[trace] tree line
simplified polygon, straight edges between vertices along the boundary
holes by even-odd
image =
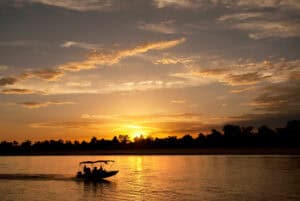
[[[265,125],[256,128],[252,126],[246,126],[246,127],[230,124],[225,125],[221,131],[214,129],[208,134],[201,133],[196,137],[187,134],[180,138],[176,136],[171,136],[164,138],[143,137],[142,136],[130,139],[128,135],[121,135],[113,137],[111,140],[103,139],[91,138],[90,141],[77,141],[49,140],[33,142],[29,140],[20,143],[16,141],[2,141],[0,144],[0,154],[21,154],[60,151],[60,152],[67,151],[65,152],[92,150],[111,150],[144,149],[182,148],[209,148],[244,147],[248,148],[263,147],[291,147],[300,148],[300,120],[294,120],[292,121],[288,121],[285,127],[281,128],[273,129]]]

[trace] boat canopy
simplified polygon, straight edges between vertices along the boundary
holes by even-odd
[[[90,164],[99,163],[103,163],[108,164],[106,163],[112,162],[112,163],[116,161],[113,160],[99,160],[95,161],[83,161],[79,163],[80,165],[83,164]]]

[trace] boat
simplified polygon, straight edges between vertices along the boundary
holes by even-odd
[[[113,165],[112,164],[116,161],[110,160],[98,160],[96,161],[83,161],[79,163],[80,168],[81,167],[83,166],[83,167],[82,171],[78,171],[76,177],[77,179],[81,179],[91,181],[100,181],[106,178],[116,175],[119,171],[117,170],[105,170],[107,169],[103,167],[106,166],[109,164]],[[100,164],[100,167],[98,168],[97,169],[97,164]]]

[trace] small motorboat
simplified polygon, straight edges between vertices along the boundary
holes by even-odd
[[[117,170],[107,170],[103,167],[106,166],[109,164],[112,164],[116,161],[110,160],[99,160],[95,161],[83,161],[79,163],[80,168],[83,164],[83,170],[77,172],[76,178],[81,179],[93,181],[100,181],[106,178],[116,175],[119,171]],[[99,168],[97,168],[96,164],[100,164]]]

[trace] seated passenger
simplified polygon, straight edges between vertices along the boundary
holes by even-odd
[[[85,177],[86,176],[90,176],[91,175],[91,171],[89,167],[84,166],[83,170],[84,172]]]
[[[92,173],[93,176],[96,176],[98,171],[96,167],[94,167]]]
[[[86,176],[87,172],[87,168],[85,164],[83,168],[83,172]]]

